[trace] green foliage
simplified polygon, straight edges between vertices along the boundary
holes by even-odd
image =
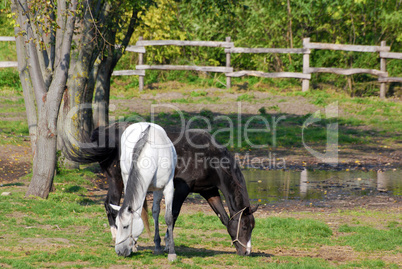
[[[11,15],[10,1],[0,1],[0,36],[12,36],[13,34],[13,25],[14,25],[10,15]]]
[[[10,68],[6,68],[0,71],[0,88],[5,87],[15,88],[22,92],[21,84],[20,81],[18,73],[16,70]]]
[[[236,1],[226,0],[216,1],[188,0],[184,1],[158,0],[157,5],[139,13],[141,22],[132,40],[133,44],[141,34],[146,39],[172,39],[224,41],[229,35],[237,47],[267,47],[278,48],[301,47],[303,37],[310,37],[312,42],[319,42],[368,45],[379,45],[381,40],[386,40],[394,51],[402,51],[401,21],[402,16],[401,5],[397,0],[387,1],[326,0],[312,1],[300,0],[290,1],[290,12],[285,1],[256,1],[246,0]],[[147,47],[147,64],[163,63],[172,64],[225,66],[226,58],[223,49],[196,47]],[[302,72],[302,55],[278,54],[232,54],[231,65],[237,70],[257,70],[267,72],[278,72],[283,71]],[[310,66],[325,67],[379,69],[378,53],[360,53],[324,50],[315,50],[311,55]],[[353,82],[358,89],[352,94],[363,95],[378,95],[378,85],[358,84],[376,81],[375,77],[364,75],[353,75]],[[347,88],[347,77],[333,74],[313,75],[312,84],[330,84],[340,88]],[[254,78],[252,83],[266,80],[270,84],[283,88],[298,84],[298,80],[283,79],[285,80]],[[388,60],[388,68],[391,76],[400,76],[402,71],[400,60]],[[192,80],[191,76],[166,75],[162,72],[157,72],[158,80]]]
[[[132,38],[132,42],[136,42],[141,35],[146,40],[182,40],[186,39],[185,32],[181,31],[177,19],[174,1],[172,0],[156,0],[155,5],[148,8],[144,8],[137,14],[140,22]],[[168,47],[164,48],[158,47],[155,48],[147,47],[147,57],[153,60],[153,62],[160,63],[166,63],[171,59],[180,57],[182,51],[177,47]]]

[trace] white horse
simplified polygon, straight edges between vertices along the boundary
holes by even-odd
[[[132,250],[136,251],[136,243],[141,233],[143,232],[144,226],[141,216],[142,207],[148,190],[153,190],[153,204],[152,213],[155,225],[155,233],[154,237],[155,249],[156,254],[163,253],[160,243],[159,226],[158,218],[160,211],[160,203],[164,194],[166,204],[165,220],[168,227],[168,233],[166,239],[166,250],[168,250],[168,258],[171,262],[176,259],[173,237],[173,224],[172,207],[174,190],[173,179],[177,158],[175,148],[163,128],[155,124],[142,122],[130,125],[122,134],[121,145],[121,158],[120,162],[123,181],[125,190],[124,201],[121,207],[114,205],[110,206],[119,211],[116,220],[116,237],[115,250],[118,255],[127,256],[131,254]]]

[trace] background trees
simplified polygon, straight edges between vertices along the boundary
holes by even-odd
[[[94,98],[95,108],[95,126],[107,124],[107,108],[109,99],[110,77],[114,67],[121,56],[137,24],[138,19],[137,15],[139,10],[147,7],[152,1],[85,1],[73,0],[69,1],[61,0],[55,1],[13,0],[11,8],[15,17],[15,29],[20,78],[22,85],[26,105],[32,145],[34,155],[32,180],[26,195],[32,195],[46,198],[52,186],[56,159],[57,125],[62,131],[70,132],[78,137],[88,135],[93,128],[92,111],[91,103]],[[69,120],[73,121],[73,125],[63,125],[65,118],[73,108],[78,108]],[[81,104],[88,104],[85,109],[80,109]],[[68,126],[72,126],[70,130],[65,130]],[[63,105],[60,104],[64,97]]]
[[[280,48],[301,47],[303,37],[310,37],[312,42],[320,42],[367,45],[379,45],[382,40],[386,40],[392,51],[402,51],[402,2],[398,0],[385,1],[347,0],[316,0],[285,0],[262,1],[241,0],[235,1],[228,0],[214,1],[188,0],[184,1],[164,0],[156,0],[157,5],[151,10],[139,14],[141,21],[134,34],[132,42],[141,34],[146,39],[176,39],[224,41],[226,36],[230,36],[235,45],[241,47],[265,47]],[[216,49],[200,48],[187,48],[173,49],[168,47],[150,48],[146,49],[148,63],[186,63],[193,62],[200,65],[225,65],[225,54]],[[232,65],[238,69],[271,72],[284,70],[293,71],[302,69],[302,55],[252,55],[232,55]],[[310,62],[312,66],[348,68],[358,66],[362,68],[379,68],[378,54],[320,51],[315,51]],[[322,74],[313,77],[311,84],[328,83],[340,88],[344,87],[347,78],[331,74]],[[387,64],[392,76],[401,75],[402,69],[399,62],[390,60]],[[353,76],[354,82],[370,82],[375,78],[363,74]],[[124,59],[121,63],[125,68],[134,67],[136,61]],[[164,16],[154,16],[163,12]],[[167,8],[171,12],[164,12]],[[137,57],[132,54],[131,59]],[[163,75],[158,79],[164,79]]]

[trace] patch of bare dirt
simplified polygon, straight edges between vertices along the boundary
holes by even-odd
[[[70,244],[70,241],[68,239],[62,238],[46,238],[39,237],[35,238],[26,238],[20,241],[20,243],[30,245],[39,245],[43,246],[50,245],[66,245]]]
[[[286,249],[288,248],[281,248],[279,247],[272,250],[273,256],[282,256],[301,257],[320,258],[328,261],[337,263],[348,262],[356,260],[360,253],[355,252],[352,247],[348,246],[322,246],[317,249],[313,249],[305,250],[292,248]]]
[[[21,177],[27,174],[31,171],[31,161],[32,159],[31,150],[29,146],[29,142],[21,142],[21,144],[15,145],[0,145],[0,185],[9,182],[17,180]]]

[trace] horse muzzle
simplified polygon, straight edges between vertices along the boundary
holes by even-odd
[[[115,250],[117,254],[117,255],[127,257],[131,255],[132,251],[132,249],[130,248],[117,248],[116,246]]]
[[[248,256],[250,255],[252,251],[251,244],[251,239],[248,243],[247,241],[247,245],[242,244],[240,243],[242,242],[238,241],[239,244],[236,245],[236,253],[241,256]]]
[[[117,255],[127,257],[133,252],[137,252],[137,240],[130,235],[129,236],[122,240],[115,244],[115,250],[117,254]]]

